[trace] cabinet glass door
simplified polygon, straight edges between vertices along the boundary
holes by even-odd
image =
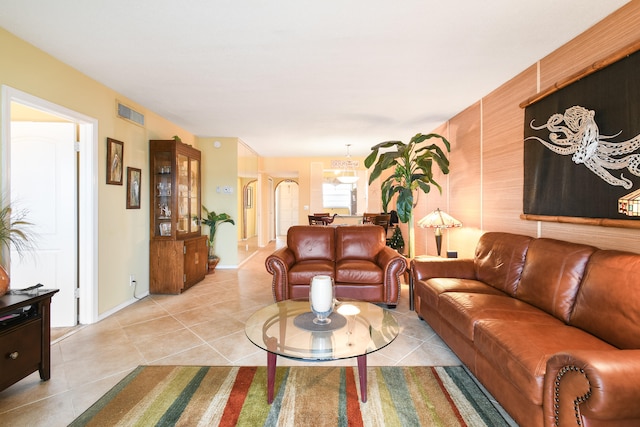
[[[191,224],[191,232],[195,232],[200,233],[199,216],[200,218],[200,199],[199,201],[200,190],[199,185],[200,181],[199,170],[200,172],[199,161],[196,159],[191,159],[190,170],[190,175],[191,179],[190,186],[190,202]]]
[[[172,192],[172,172],[171,168],[172,162],[172,153],[168,151],[159,151],[154,153],[152,171],[154,182],[153,188],[154,194],[154,202],[151,208],[154,209],[154,232],[155,236],[171,236],[172,211],[171,210],[172,202],[171,198]]]
[[[178,170],[177,181],[178,192],[177,197],[178,216],[177,217],[177,231],[178,235],[189,233],[190,229],[190,220],[189,216],[190,206],[190,191],[189,187],[190,183],[189,176],[189,168],[190,164],[189,159],[186,155],[178,154],[177,159]]]

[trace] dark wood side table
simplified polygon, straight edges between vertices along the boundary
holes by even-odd
[[[58,290],[37,289],[28,293],[21,294],[11,291],[0,298],[0,391],[24,378],[37,370],[44,381],[50,379],[50,308],[51,298]]]

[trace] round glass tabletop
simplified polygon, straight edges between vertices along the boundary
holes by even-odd
[[[362,356],[380,350],[389,344],[397,337],[399,330],[398,324],[392,313],[371,303],[356,301],[339,301],[330,317],[332,321],[327,325],[314,325],[309,301],[285,300],[265,307],[254,313],[246,322],[245,331],[248,338],[255,345],[271,353],[292,359],[313,360],[334,360]]]

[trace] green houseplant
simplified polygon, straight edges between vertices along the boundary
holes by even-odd
[[[202,204],[202,209],[206,216],[202,218],[201,223],[209,227],[209,237],[208,242],[209,250],[208,255],[209,261],[209,265],[215,267],[220,259],[215,254],[215,237],[219,226],[224,223],[230,223],[235,226],[235,223],[231,216],[225,213],[217,213],[214,211],[210,211]]]
[[[436,186],[441,193],[442,187],[434,180],[433,169],[434,162],[444,175],[449,173],[449,162],[445,151],[435,143],[428,145],[422,143],[433,138],[439,138],[444,145],[446,152],[450,152],[450,144],[448,140],[439,134],[431,133],[425,135],[418,133],[406,144],[401,141],[386,141],[371,147],[372,152],[367,156],[364,163],[367,168],[373,167],[369,179],[369,186],[386,170],[391,170],[391,175],[384,180],[381,185],[381,193],[383,208],[385,213],[392,199],[396,196],[396,208],[400,222],[408,224],[408,231],[409,257],[413,258],[415,254],[415,236],[413,210],[417,202],[419,192],[429,193],[432,185]]]
[[[25,252],[33,249],[34,236],[30,230],[33,224],[26,220],[27,212],[23,210],[15,211],[9,203],[0,209],[0,245],[7,249],[13,246],[17,253],[21,255]],[[0,296],[4,295],[9,289],[10,281],[9,275],[3,265],[0,264]]]

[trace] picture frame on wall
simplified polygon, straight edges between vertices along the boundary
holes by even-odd
[[[636,227],[639,221],[640,170],[635,166],[640,158],[640,123],[637,119],[640,114],[640,82],[637,78],[637,71],[640,66],[640,50],[625,56],[525,106],[523,214],[534,220],[544,220],[621,227]]]
[[[120,141],[111,138],[107,138],[106,183],[114,185],[123,185],[123,159],[124,143]]]
[[[253,205],[253,192],[252,187],[248,186],[245,188],[244,201],[244,207],[248,209],[251,209]]]
[[[131,167],[127,167],[127,186],[126,209],[140,209],[141,191],[141,169]]]

